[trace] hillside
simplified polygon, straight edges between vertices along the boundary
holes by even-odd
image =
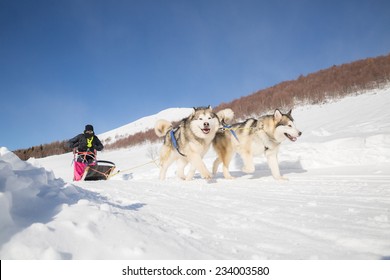
[[[0,256],[1,260],[20,259],[89,259],[154,260],[159,259],[188,260],[245,260],[245,265],[259,265],[249,260],[378,260],[390,258],[390,148],[390,86],[381,89],[376,89],[324,104],[299,106],[293,110],[293,116],[303,135],[295,142],[288,141],[281,146],[279,159],[282,173],[290,181],[280,182],[273,179],[263,156],[255,157],[256,171],[252,174],[241,173],[242,161],[236,156],[231,165],[231,172],[237,179],[225,180],[220,170],[212,180],[205,181],[196,174],[194,181],[183,181],[177,178],[175,164],[168,170],[167,181],[158,181],[159,168],[151,162],[151,157],[161,147],[161,143],[147,143],[126,149],[99,152],[99,158],[115,162],[121,172],[107,181],[87,182],[72,182],[72,153],[22,161],[5,148],[0,148]],[[209,170],[216,155],[211,149],[203,159]],[[174,116],[180,109],[172,109]]]
[[[250,95],[239,98],[230,102],[220,104],[216,109],[231,108],[235,113],[237,119],[264,114],[276,108],[285,109],[293,108],[301,104],[319,104],[330,100],[339,99],[352,94],[359,94],[369,89],[378,88],[387,84],[390,80],[390,54],[373,58],[369,58],[346,64],[336,66],[310,74],[306,76],[300,76],[296,80],[283,82],[272,87],[258,91]],[[143,120],[141,119],[130,124],[106,133],[99,135],[106,145],[106,149],[115,149],[134,146],[146,141],[155,142],[157,138],[150,126],[141,127]],[[13,151],[21,159],[26,160],[31,157],[38,158],[65,153],[70,151],[66,146],[64,141],[59,141],[54,143]],[[154,116],[163,116],[167,113],[163,111]],[[180,114],[177,119],[186,116]]]
[[[310,74],[306,76],[300,76],[296,80],[283,82],[269,88],[258,91],[248,96],[242,97],[231,102],[221,104],[218,108],[231,108],[239,119],[253,115],[258,115],[279,108],[287,110],[301,104],[319,104],[331,100],[337,100],[352,94],[358,94],[367,90],[378,88],[387,84],[390,80],[390,53],[389,55],[366,59],[338,66],[334,65],[333,67]]]

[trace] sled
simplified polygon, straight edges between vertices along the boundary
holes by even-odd
[[[76,181],[84,180],[86,181],[107,180],[112,173],[116,166],[113,162],[104,160],[96,160],[96,152],[80,152],[74,151],[74,176],[73,180]]]
[[[112,173],[115,168],[115,164],[113,162],[102,160],[97,160],[94,165],[88,165],[84,172],[84,176],[83,176],[85,181],[86,181],[107,180]]]

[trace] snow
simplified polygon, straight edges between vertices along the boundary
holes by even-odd
[[[214,180],[206,181],[196,175],[193,181],[182,181],[176,178],[174,165],[169,169],[166,181],[158,181],[158,168],[152,159],[162,144],[145,144],[127,149],[100,152],[99,157],[116,163],[121,172],[107,181],[89,182],[72,182],[72,154],[22,161],[4,147],[0,148],[0,258],[4,260],[21,259],[197,259],[246,259],[297,260],[326,259],[330,260],[351,259],[377,260],[390,259],[390,111],[390,86],[325,104],[294,108],[293,113],[297,127],[304,133],[295,143],[289,142],[282,145],[279,159],[282,173],[290,179],[286,183],[273,180],[263,157],[256,157],[256,173],[247,175],[240,171],[242,162],[238,157],[230,164],[235,180],[225,180],[220,170]],[[128,134],[151,128],[157,118],[180,119],[192,109],[175,108],[140,120],[118,129],[99,135],[102,138]],[[215,154],[211,149],[204,159],[210,170]]]

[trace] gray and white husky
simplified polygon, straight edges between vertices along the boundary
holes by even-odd
[[[233,178],[229,171],[229,165],[232,158],[236,152],[241,156],[244,164],[243,171],[247,173],[252,173],[256,170],[252,159],[255,154],[265,154],[269,166],[273,177],[277,180],[287,180],[285,177],[281,176],[277,157],[279,149],[281,143],[287,139],[295,142],[302,133],[296,127],[290,110],[287,114],[283,114],[279,110],[275,110],[273,115],[268,115],[255,119],[248,119],[241,123],[233,124],[228,130],[218,132],[213,141],[213,146],[218,156],[213,165],[213,173],[216,173],[220,164],[223,163],[223,173],[225,178],[229,179]]]
[[[224,109],[214,114],[210,106],[195,108],[192,114],[188,117],[182,120],[175,128],[172,123],[166,120],[158,120],[155,125],[155,134],[160,137],[165,137],[163,145],[160,154],[160,179],[165,180],[167,170],[172,163],[178,161],[178,169],[177,174],[181,179],[191,180],[197,169],[203,178],[210,179],[211,175],[204,163],[203,158],[209,149],[214,138],[222,122],[230,122],[233,118],[234,114],[231,109]],[[192,164],[188,173],[185,177],[184,170],[188,163]]]

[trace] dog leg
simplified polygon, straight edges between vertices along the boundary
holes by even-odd
[[[196,169],[191,163],[190,169],[185,179],[188,181],[192,180],[195,174],[196,170]]]
[[[214,162],[213,164],[213,168],[212,173],[215,175],[217,173],[219,165],[220,165],[221,161],[219,157],[217,157]]]
[[[234,177],[230,174],[229,170],[229,166],[232,158],[234,154],[235,153],[228,150],[222,158],[223,164],[223,172],[225,179],[234,179]]]
[[[186,177],[184,172],[186,165],[187,167],[188,161],[182,158],[180,158],[177,163],[177,176],[185,181]]]
[[[160,180],[165,180],[166,176],[167,169],[168,169],[170,165],[174,162],[174,157],[170,156],[167,160],[162,163],[161,162],[160,173],[160,177],[159,175]]]
[[[244,152],[243,150],[240,154],[244,164],[242,171],[246,173],[252,173],[255,171],[255,167],[253,161],[253,156],[251,152],[246,150]]]
[[[224,133],[219,133],[213,141],[213,146],[217,156],[213,164],[213,174],[216,174],[218,170],[219,165],[223,162],[223,170],[224,178],[228,179],[232,179],[234,178],[229,172],[229,165],[232,158],[235,153],[235,148],[232,143],[233,139],[231,138],[234,138],[229,131],[225,131]]]
[[[188,174],[186,178],[186,180],[192,180],[193,176],[194,176],[195,170],[198,170],[203,178],[206,179],[211,179],[212,176],[211,175],[204,163],[200,155],[196,154],[193,154],[189,160],[191,164],[190,172]]]
[[[170,147],[163,146],[160,155],[160,174],[159,176],[160,180],[164,180],[166,178],[166,174],[167,170],[172,163],[174,162],[175,158],[170,149],[168,148]]]
[[[232,176],[229,171],[229,166],[231,158],[231,156],[230,155],[230,159],[224,159],[223,168],[223,172],[225,180],[226,179],[233,179],[236,178]],[[215,175],[217,173],[219,165],[220,165],[221,161],[221,159],[219,157],[214,161],[213,166],[213,174]]]
[[[223,166],[223,170],[224,178],[227,179],[235,179],[235,177],[231,175],[229,171],[229,167],[224,165]]]
[[[277,157],[277,153],[270,153],[266,155],[268,164],[269,168],[270,167],[272,175],[276,180],[288,180],[288,179],[282,176],[281,177],[279,166]]]

